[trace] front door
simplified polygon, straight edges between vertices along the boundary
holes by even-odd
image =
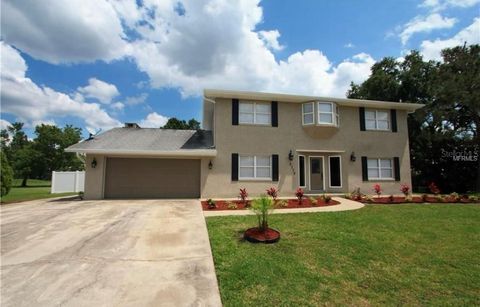
[[[313,191],[323,191],[324,189],[324,184],[323,163],[323,157],[310,157],[310,190]]]

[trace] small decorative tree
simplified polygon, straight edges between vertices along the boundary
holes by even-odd
[[[400,191],[404,194],[405,198],[407,198],[409,194],[410,190],[410,189],[409,185],[405,184],[401,184]]]
[[[373,186],[373,190],[377,195],[377,197],[380,197],[382,190],[380,184],[376,184]]]
[[[430,192],[436,195],[440,193],[440,190],[434,182],[432,182],[429,184],[429,188]]]
[[[299,187],[296,191],[295,194],[299,202],[299,204],[302,204],[302,202],[304,195],[304,191],[303,189]]]
[[[239,197],[244,205],[246,205],[247,200],[248,196],[248,194],[246,188],[240,188],[240,190]]]
[[[277,199],[278,195],[278,190],[274,187],[272,187],[266,190],[266,191],[269,196],[274,200],[274,203]]]
[[[268,216],[274,208],[273,201],[272,199],[264,195],[263,194],[260,198],[256,199],[253,200],[251,205],[249,209],[254,212],[257,217],[258,221],[258,229],[263,232],[267,230],[268,228]]]

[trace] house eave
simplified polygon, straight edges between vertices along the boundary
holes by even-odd
[[[334,102],[341,106],[354,107],[364,107],[389,109],[405,110],[409,112],[413,112],[416,110],[425,106],[424,104],[411,103],[384,101],[357,99],[341,98],[329,97],[313,96],[299,95],[276,93],[241,91],[230,90],[204,89],[204,96],[210,99],[221,98],[229,99],[230,98],[271,101],[276,101],[296,103],[301,103],[315,101],[323,101]]]
[[[84,154],[114,155],[119,156],[147,156],[170,157],[214,157],[218,154],[216,149],[204,149],[182,150],[156,151],[158,150],[123,150],[101,149],[82,149],[68,148],[64,150],[67,152],[74,152]]]

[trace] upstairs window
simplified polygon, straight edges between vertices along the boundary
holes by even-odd
[[[302,106],[302,121],[303,125],[310,125],[315,123],[314,120],[314,106],[313,102],[309,102],[311,103],[304,103]]]
[[[250,124],[267,125],[271,125],[271,117],[272,119],[271,110],[271,104],[266,103],[244,102],[240,102],[239,107],[239,124]]]
[[[390,123],[389,112],[386,110],[365,110],[365,128],[368,130],[378,130],[389,131],[390,129]]]
[[[338,111],[337,107],[334,103],[328,102],[318,102],[318,124],[325,125],[331,125],[338,126]]]

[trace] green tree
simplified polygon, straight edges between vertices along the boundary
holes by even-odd
[[[1,165],[0,166],[1,170],[0,179],[0,196],[4,196],[8,194],[11,188],[13,181],[13,171],[7,159],[6,155],[2,150],[0,153],[0,161]]]
[[[163,129],[167,129],[188,130],[196,130],[200,129],[200,123],[194,119],[190,119],[187,123],[185,120],[180,120],[172,116],[162,128]]]
[[[444,191],[453,190],[462,192],[476,188],[472,184],[475,180],[471,162],[452,162],[451,158],[441,156],[443,152],[452,152],[470,148],[472,137],[479,134],[473,130],[480,126],[474,123],[478,120],[479,94],[479,67],[478,44],[468,47],[457,47],[443,51],[444,62],[424,61],[422,57],[417,51],[413,51],[401,62],[388,58],[381,60],[372,67],[372,74],[366,81],[359,85],[352,83],[346,96],[353,98],[422,103],[427,105],[408,117],[413,183],[415,187],[427,185],[429,181],[436,181]],[[480,168],[477,164],[477,191],[480,190],[478,179],[480,175]]]

